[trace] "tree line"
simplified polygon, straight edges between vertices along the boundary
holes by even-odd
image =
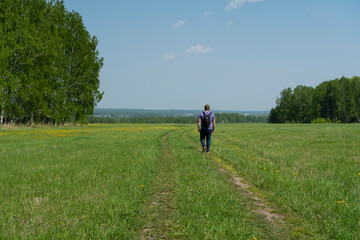
[[[97,49],[98,40],[88,32],[79,13],[67,11],[62,0],[0,0],[0,123],[31,124],[37,123],[50,124],[59,124],[69,121],[85,123],[88,115],[92,114],[95,106],[101,99],[103,94],[99,90],[99,73],[103,63],[103,59],[99,57]]]
[[[269,121],[271,123],[281,123],[290,122],[299,123],[322,122],[360,123],[360,77],[355,76],[352,78],[341,77],[343,78],[323,82],[314,88],[300,85],[293,90],[291,88],[287,88],[281,91],[280,96],[276,101],[276,107],[270,110]]]
[[[189,124],[193,124],[197,123],[197,116],[181,117],[172,117],[150,116],[152,117],[126,118],[118,118],[96,117],[89,117],[89,123],[176,123]],[[267,123],[267,116],[261,116],[245,115],[237,113],[216,113],[216,122],[219,123]]]

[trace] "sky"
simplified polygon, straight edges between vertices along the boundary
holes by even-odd
[[[276,99],[284,88],[294,88],[299,85],[316,87],[319,83],[344,76],[351,77],[360,75],[360,0],[352,0],[199,0],[65,0],[66,10],[79,12],[89,33],[96,36],[99,41],[98,49],[105,62],[100,74],[100,90],[105,92],[102,100],[96,107],[103,108],[176,109],[201,110],[205,104],[209,104],[211,109],[220,110],[254,111],[269,110],[275,106]]]

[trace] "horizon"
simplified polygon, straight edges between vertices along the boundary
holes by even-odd
[[[99,107],[95,107],[95,109],[99,109],[114,110],[136,110],[153,111],[200,111],[200,107],[199,109],[153,109],[135,108],[113,108]],[[229,111],[240,112],[270,112],[271,108],[270,110],[237,110],[219,109],[220,110],[215,109],[214,111]],[[210,111],[212,111],[211,108]],[[201,111],[203,111],[202,109]]]

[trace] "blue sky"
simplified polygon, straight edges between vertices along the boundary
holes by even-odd
[[[66,9],[80,13],[89,32],[99,39],[98,49],[104,60],[104,66],[101,72],[101,91],[106,92],[98,107],[107,108],[180,109],[202,109],[204,104],[210,104],[213,110],[271,110],[281,90],[288,87],[294,88],[298,85],[315,86],[322,82],[343,76],[350,77],[360,74],[360,0],[325,0],[191,0],[65,0]]]

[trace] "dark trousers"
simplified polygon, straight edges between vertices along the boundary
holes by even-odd
[[[200,139],[203,149],[206,146],[206,150],[208,153],[210,150],[211,143],[212,129],[201,129],[200,134]],[[205,137],[206,139],[206,145],[205,144]]]

